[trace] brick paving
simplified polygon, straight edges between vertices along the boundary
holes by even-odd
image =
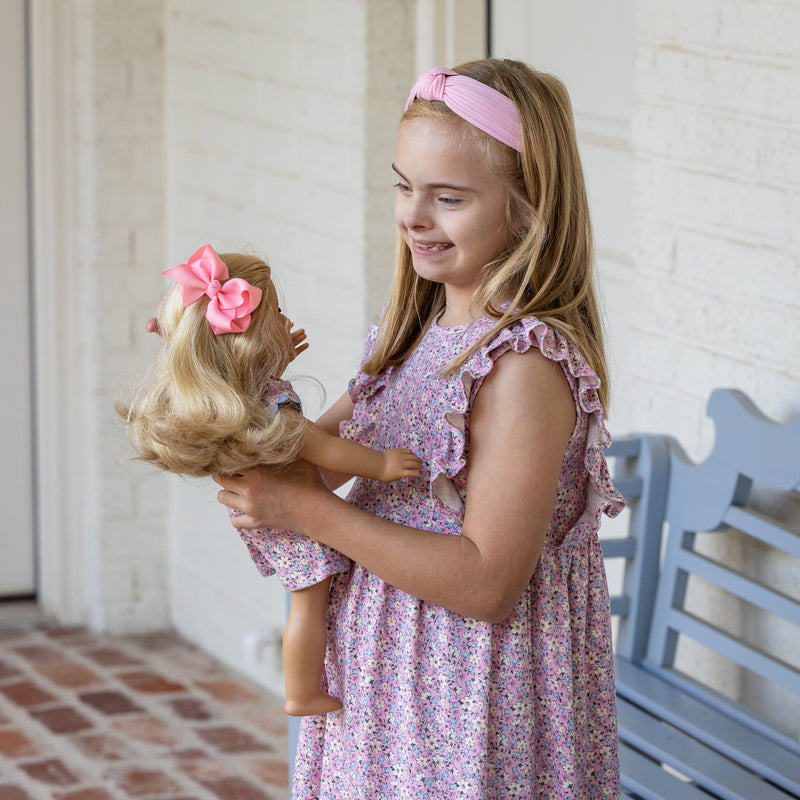
[[[279,699],[172,635],[161,635],[114,638],[97,635],[83,628],[43,627],[0,628],[0,800],[286,800],[288,793],[286,722]]]

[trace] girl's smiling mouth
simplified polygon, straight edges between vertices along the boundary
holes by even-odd
[[[417,240],[412,240],[412,245],[415,250],[425,253],[440,252],[453,247],[452,243],[444,242],[425,242]]]

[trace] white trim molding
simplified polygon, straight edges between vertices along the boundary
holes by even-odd
[[[75,4],[61,0],[29,0],[32,204],[35,418],[35,463],[38,542],[37,597],[46,612],[56,614],[63,623],[85,622],[86,610],[82,593],[84,561],[81,477],[86,444],[82,436],[79,363],[80,334],[77,326],[79,285],[76,240],[77,183],[74,60]]]

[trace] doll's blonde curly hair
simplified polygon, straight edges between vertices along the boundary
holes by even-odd
[[[264,292],[245,332],[214,335],[205,314],[209,299],[205,296],[184,308],[177,283],[168,293],[161,304],[158,321],[162,342],[160,355],[129,405],[118,401],[115,409],[126,421],[127,436],[136,453],[136,458],[173,473],[194,476],[235,473],[260,464],[281,468],[295,461],[303,444],[303,423],[301,414],[279,409],[276,413],[261,401],[269,382],[279,376],[289,360],[283,320],[269,305],[270,268],[264,261],[248,254],[218,254],[228,267],[231,278],[243,278]]]

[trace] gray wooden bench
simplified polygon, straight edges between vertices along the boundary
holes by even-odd
[[[617,616],[616,667],[623,797],[656,800],[727,798],[733,800],[783,800],[800,797],[800,467],[800,419],[782,426],[769,421],[742,392],[720,389],[712,393],[707,410],[717,434],[711,455],[700,464],[691,464],[675,439],[649,435],[619,439],[612,447],[615,481],[630,504],[627,536],[602,541],[606,559],[624,559],[622,592],[612,597],[612,613]],[[715,672],[712,681],[690,664],[698,664]],[[721,674],[735,682],[734,690],[718,685]]]

